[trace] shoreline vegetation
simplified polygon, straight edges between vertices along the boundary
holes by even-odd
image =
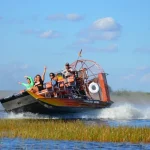
[[[145,126],[146,127],[129,127],[125,126],[113,127],[101,125],[87,125],[80,121],[79,120],[75,121],[52,120],[36,119],[0,119],[0,138],[19,138],[26,139],[33,138],[31,139],[36,139],[63,140],[87,141],[104,142],[120,142],[141,143],[150,143],[150,128]]]
[[[124,96],[137,95],[149,95],[150,97],[150,92],[134,91],[124,90],[123,88],[123,90],[111,91],[110,92],[111,95],[118,96]]]

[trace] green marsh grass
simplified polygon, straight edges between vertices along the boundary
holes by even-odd
[[[108,142],[118,142],[145,143],[150,143],[150,128],[146,127],[129,127],[123,126],[115,127],[95,125],[86,125],[81,121],[73,121],[51,120],[44,120],[28,119],[18,120],[14,119],[10,120],[5,119],[1,119],[0,122],[0,138],[8,137],[9,138],[19,138],[28,139],[26,138],[41,139],[62,140],[70,140],[87,141]]]

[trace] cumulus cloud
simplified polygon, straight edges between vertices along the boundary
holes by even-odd
[[[65,14],[67,15],[63,14],[57,14],[49,15],[47,18],[47,20],[54,21],[62,20],[75,21],[80,21],[84,19],[84,16],[77,14],[73,13],[71,14]]]
[[[97,41],[106,40],[113,40],[117,39],[120,35],[120,32],[104,31],[106,32],[100,31],[87,31],[85,32],[81,32],[79,33],[79,37],[82,37],[78,40],[81,42],[82,41],[84,42],[82,43],[83,45],[85,41],[88,43],[93,43]],[[82,40],[80,39],[84,39],[84,41]]]
[[[121,34],[121,25],[115,21],[112,17],[105,17],[107,18],[102,18],[97,20],[93,22],[90,26],[83,30],[78,33],[77,36],[80,39],[76,41],[76,43],[85,44],[89,44],[93,43],[97,41],[104,40],[114,40],[119,38]]]
[[[56,38],[60,37],[60,33],[58,31],[52,30],[43,31],[31,29],[27,29],[29,30],[26,30],[21,33],[26,34],[31,35],[29,34],[34,35],[36,35],[41,38],[50,38],[48,39]]]
[[[120,24],[115,21],[112,17],[105,17],[107,18],[102,18],[95,21],[92,25],[93,29],[105,31],[116,31],[120,30],[121,26]]]
[[[76,14],[67,14],[66,17],[68,20],[73,21],[79,21],[84,19],[84,17],[80,15]]]
[[[117,52],[118,50],[118,45],[114,44],[112,44],[105,48],[97,48],[90,45],[94,45],[95,42],[104,40],[108,41],[118,39],[120,37],[121,31],[121,25],[115,21],[112,17],[107,17],[105,18],[101,18],[93,22],[91,25],[77,33],[77,39],[74,43],[73,41],[72,45],[68,47],[71,48],[82,48],[86,50],[87,51],[97,51],[103,52],[101,51],[110,52]]]
[[[46,31],[40,34],[40,37],[43,38],[55,38],[60,37],[60,35],[57,31],[49,30],[50,31]]]

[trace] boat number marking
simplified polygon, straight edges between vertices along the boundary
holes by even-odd
[[[84,100],[85,103],[90,103],[99,104],[99,101],[94,101],[88,100]]]

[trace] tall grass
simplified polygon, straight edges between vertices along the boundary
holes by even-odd
[[[150,96],[150,92],[146,92],[136,91],[131,91],[123,89],[121,90],[119,90],[111,92],[111,95],[122,96],[126,96],[137,95],[146,96]]]
[[[70,140],[89,141],[110,142],[124,142],[139,143],[143,142],[144,143],[149,143],[150,141],[150,128],[146,127],[125,127],[127,126],[122,127],[118,127],[102,126],[94,125],[88,126],[83,123],[84,122],[78,121],[71,121],[51,120],[32,120],[28,119],[20,120],[9,120],[1,119],[0,122],[0,138],[6,137],[11,138],[17,138],[15,137],[24,138],[44,139],[59,140]]]

